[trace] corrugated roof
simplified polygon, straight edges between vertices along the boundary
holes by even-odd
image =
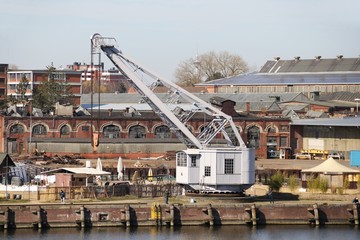
[[[299,125],[318,126],[347,126],[360,127],[360,117],[346,117],[342,118],[331,118],[311,119],[298,119],[294,120],[289,124],[292,125]]]
[[[360,84],[360,72],[355,73],[283,73],[273,74],[255,73],[230,77],[202,83],[197,84],[197,86],[233,86],[240,85],[244,86],[263,85],[305,85],[303,84],[312,85],[319,85],[348,84]]]
[[[300,59],[299,60],[295,59],[291,60],[271,60],[266,62],[259,72],[262,73],[273,73],[306,72],[335,72],[339,71],[343,72],[348,71],[360,71],[360,58],[346,58],[324,59]]]
[[[210,99],[214,97],[219,97],[237,102],[245,102],[268,101],[275,101],[278,96],[281,102],[293,101],[298,100],[309,100],[303,93],[275,93],[277,94],[270,93],[266,94],[262,93],[192,93],[196,96],[207,102],[210,102]],[[114,103],[121,104],[126,104],[131,103],[132,105],[140,103],[142,98],[139,94],[123,93],[118,94],[110,93],[101,93],[100,96],[100,104],[110,104]],[[91,94],[82,94],[81,99],[81,104],[83,107],[90,106],[91,102]],[[156,95],[162,100],[166,99],[170,95],[163,93],[157,93]],[[93,106],[97,106],[98,100],[98,95],[94,93],[93,102]],[[180,98],[180,103],[185,103],[186,101],[184,99]]]

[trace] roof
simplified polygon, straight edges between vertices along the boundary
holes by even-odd
[[[100,171],[94,168],[89,168],[83,167],[81,168],[64,168],[56,169],[44,172],[41,173],[66,173],[81,174],[98,176],[99,175],[109,175],[112,173],[104,171]]]
[[[360,117],[354,117],[334,118],[330,118],[310,119],[295,119],[289,124],[292,125],[296,125],[315,126],[345,126],[350,127],[348,126],[359,127],[360,125]]]
[[[299,57],[292,60],[273,60],[267,61],[260,71],[262,73],[268,73],[301,72],[326,72],[349,71],[360,71],[360,58],[343,58],[341,55],[336,58],[330,59],[323,59],[318,57],[313,59],[302,59]]]
[[[327,85],[340,84],[338,85],[360,84],[360,72],[346,72],[326,73],[323,72],[319,73],[258,73],[244,74],[226,78],[219,79],[202,83],[197,84],[197,86],[233,86],[240,85],[244,86],[269,85],[311,85]]]
[[[353,169],[343,165],[332,158],[328,158],[327,160],[320,164],[312,168],[302,170],[302,172],[307,173],[314,172],[328,174],[333,174],[352,173],[360,173],[360,171],[358,170]]]

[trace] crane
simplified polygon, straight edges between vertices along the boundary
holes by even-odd
[[[246,147],[232,118],[217,108],[191,93],[180,87],[173,82],[161,77],[133,60],[127,56],[119,49],[115,38],[109,37],[102,37],[100,34],[96,33],[91,36],[91,47],[92,53],[97,53],[104,52],[105,54],[121,73],[125,75],[132,86],[142,97],[143,101],[147,103],[153,110],[187,148],[176,153],[176,182],[185,186],[186,190],[206,193],[219,192],[242,192],[244,188],[251,186],[255,180],[255,156],[254,149]],[[201,130],[199,134],[195,135],[189,128],[187,124],[197,113],[205,114],[209,120]],[[161,99],[153,92],[159,86],[168,88],[167,98]],[[214,140],[219,135],[223,136],[225,144],[214,144]],[[180,105],[185,103],[192,108],[185,110]]]

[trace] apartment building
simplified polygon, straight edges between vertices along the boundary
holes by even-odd
[[[11,96],[16,98],[19,94],[16,89],[19,84],[24,77],[28,80],[28,84],[27,89],[25,96],[32,97],[34,89],[44,81],[47,81],[49,78],[49,70],[9,70],[7,74],[7,96]],[[76,105],[80,104],[81,93],[82,91],[81,72],[77,71],[69,70],[57,70],[51,73],[54,75],[52,76],[55,80],[65,84],[69,87],[72,94],[70,101]]]

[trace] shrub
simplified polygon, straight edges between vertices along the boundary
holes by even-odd
[[[295,175],[291,175],[289,178],[289,187],[291,191],[295,191],[294,190],[296,187],[297,186],[296,177]]]
[[[279,171],[277,172],[273,175],[271,177],[269,183],[269,185],[273,190],[278,191],[279,191],[281,187],[285,181],[285,179],[284,175],[280,172]]]
[[[319,188],[322,193],[326,193],[328,189],[329,186],[328,181],[327,179],[319,179]]]

